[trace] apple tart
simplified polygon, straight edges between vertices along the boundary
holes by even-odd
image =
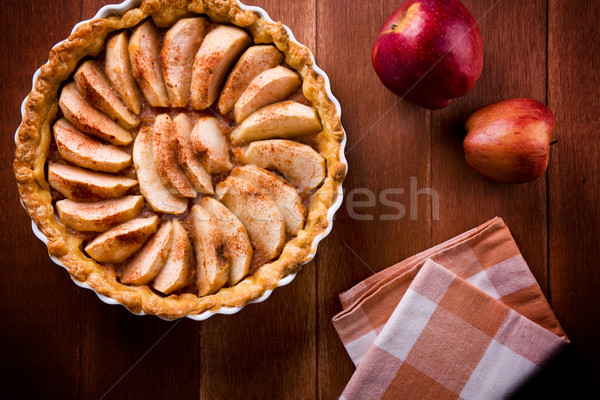
[[[67,39],[53,48],[27,100],[23,122],[18,132],[14,169],[24,206],[48,240],[48,251],[66,266],[74,279],[136,311],[173,319],[226,307],[242,306],[274,288],[282,277],[298,271],[311,256],[316,238],[324,233],[347,167],[340,156],[344,135],[336,108],[328,95],[324,78],[315,72],[309,49],[291,40],[284,27],[241,8],[235,1],[147,1],[121,15],[81,23]]]

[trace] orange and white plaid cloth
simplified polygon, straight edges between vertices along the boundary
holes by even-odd
[[[373,275],[340,296],[344,310],[333,318],[334,325],[357,368],[341,397],[346,400],[391,399],[503,399],[509,397],[567,344],[568,340],[503,221],[496,218],[479,227]]]

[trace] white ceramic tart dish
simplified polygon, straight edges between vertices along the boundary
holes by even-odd
[[[340,120],[341,111],[325,73],[316,66],[312,52],[296,41],[289,28],[271,20],[264,10],[231,0],[131,0],[101,8],[94,19],[77,24],[68,39],[52,47],[48,62],[34,74],[32,91],[22,104],[23,121],[15,136],[16,150],[13,166],[23,205],[32,218],[33,233],[46,244],[52,261],[66,269],[77,285],[93,290],[104,303],[123,305],[136,315],[150,314],[169,320],[185,317],[201,321],[215,314],[234,314],[247,304],[266,300],[275,288],[290,283],[303,265],[314,258],[319,242],[332,230],[333,216],[342,203],[342,182],[348,170],[344,152],[346,138]]]

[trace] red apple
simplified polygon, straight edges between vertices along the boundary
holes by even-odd
[[[478,26],[469,10],[458,0],[409,0],[400,6],[387,20],[378,35],[372,51],[372,62],[375,70],[384,85],[398,96],[428,109],[438,109],[446,107],[451,99],[462,96],[469,92],[481,74],[483,67],[483,48],[482,37]]]
[[[518,98],[503,101],[489,105],[480,109],[470,116],[466,123],[467,135],[463,143],[467,163],[474,169],[490,179],[502,183],[525,183],[542,176],[548,167],[550,145],[555,124],[555,116],[549,108],[536,100],[524,98]]]

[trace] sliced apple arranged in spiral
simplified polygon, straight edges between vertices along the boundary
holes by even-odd
[[[59,100],[59,106],[65,118],[81,131],[94,136],[115,145],[126,145],[132,142],[132,137],[130,133],[97,109],[88,104],[76,88],[75,83],[68,83],[62,90]]]
[[[172,243],[168,257],[160,272],[152,284],[153,288],[162,293],[167,295],[176,291],[189,284],[193,275],[194,255],[192,246],[187,232],[179,220],[172,220],[173,232],[173,236]]]
[[[79,231],[84,231],[103,232],[117,225],[135,218],[141,211],[145,203],[143,196],[126,196],[120,198],[96,202],[78,202],[68,199],[61,200],[56,203],[56,208],[61,222],[70,227]]]
[[[182,113],[177,116],[173,121],[174,150],[179,164],[185,173],[190,182],[198,192],[213,195],[214,191],[211,177],[193,153],[192,149],[191,138],[192,126],[188,117]]]
[[[154,162],[153,147],[153,134],[151,129],[147,128],[142,128],[138,134],[133,149],[133,159],[138,179],[140,191],[154,211],[170,214],[182,214],[187,210],[188,200],[176,197],[162,184]]]
[[[248,274],[254,253],[251,241],[245,227],[242,223],[229,209],[216,199],[210,197],[206,197],[201,200],[200,206],[215,219],[217,225],[223,234],[231,262],[228,280],[228,284],[232,286],[236,284]]]
[[[107,40],[105,56],[105,73],[114,91],[127,107],[136,115],[140,113],[141,109],[141,94],[132,72],[128,49],[129,45],[129,36],[128,31],[121,31]]]
[[[231,139],[232,143],[238,145],[253,141],[275,138],[291,138],[303,135],[319,132],[322,128],[320,120],[315,109],[300,103],[292,101],[286,101],[269,105],[258,110],[245,119],[231,134]]]
[[[234,213],[244,225],[254,246],[255,252],[268,261],[278,256],[285,242],[286,230],[283,216],[273,198],[251,183],[243,179],[232,176],[229,176],[226,180],[217,185],[216,192],[218,199]]]
[[[152,107],[169,107],[169,101],[168,94],[162,72],[160,61],[160,51],[161,47],[159,33],[152,21],[147,21],[135,29],[129,41],[129,55],[131,63],[132,72],[143,93],[145,98]]]
[[[274,139],[261,141],[253,142],[242,151],[241,160],[246,164],[253,164],[266,169],[275,169],[282,173],[288,182],[300,191],[308,191],[314,189],[324,180],[326,173],[325,159],[310,146],[289,140],[282,140]]]
[[[213,295],[223,287],[236,285],[266,263],[280,256],[287,240],[300,234],[305,225],[307,210],[303,203],[324,180],[326,173],[325,159],[310,146],[291,139],[306,135],[316,135],[323,129],[319,114],[300,93],[303,76],[284,63],[283,54],[273,44],[253,45],[249,32],[239,27],[214,23],[207,18],[182,15],[170,28],[161,30],[150,17],[134,27],[131,34],[126,30],[108,34],[105,52],[96,60],[84,59],[61,91],[59,101],[60,113],[52,128],[54,141],[51,145],[47,173],[59,225],[81,232],[78,237],[87,256],[117,272],[119,282],[124,285],[142,285],[163,296]],[[302,142],[320,143],[315,136],[297,139]]]
[[[190,214],[191,235],[193,239],[196,259],[196,284],[198,288],[198,296],[204,296],[215,292],[228,282],[229,276],[230,265],[226,242],[217,222],[215,217],[199,206],[194,205]]]
[[[88,60],[79,67],[74,76],[75,85],[86,101],[93,106],[115,121],[125,129],[131,129],[136,127],[140,124],[137,116],[130,111],[121,101],[113,91],[107,78],[102,70],[94,61]]]
[[[211,174],[215,174],[230,171],[232,166],[229,155],[229,146],[217,119],[213,117],[204,117],[199,119],[193,128],[190,138],[193,150],[201,161],[205,169]]]
[[[266,70],[278,66],[283,60],[283,55],[273,45],[261,45],[248,48],[242,55],[229,75],[221,93],[218,104],[219,112],[224,115],[228,113],[233,109],[235,104],[255,77]]]
[[[303,227],[306,214],[306,208],[302,205],[302,200],[295,189],[288,182],[274,174],[262,168],[251,165],[236,168],[231,172],[231,176],[243,179],[249,182],[259,188],[272,197],[282,214],[286,228],[286,233],[291,236],[296,236]]]
[[[288,68],[281,66],[264,71],[253,79],[250,84],[235,104],[234,109],[234,115],[235,119],[238,124],[247,118],[252,113],[267,105],[284,100],[301,86],[301,81],[298,74]],[[311,115],[311,120],[316,128],[311,129],[320,129],[320,122],[317,125],[318,119]]]
[[[192,76],[192,67],[194,63],[195,57],[208,29],[210,22],[205,18],[186,18],[180,20],[168,30],[165,36],[160,54],[161,64],[169,100],[172,107],[186,107],[190,99],[190,91]]]
[[[53,127],[54,138],[59,152],[62,158],[81,167],[99,171],[115,173],[131,165],[132,160],[131,155],[115,146],[111,145],[107,145],[84,134],[63,118],[57,121]]]
[[[179,166],[176,159],[173,134],[173,120],[166,114],[160,114],[156,119],[154,123],[153,134],[153,147],[154,161],[158,174],[163,185],[169,189],[175,196],[180,197],[195,198],[197,193],[188,178]]]
[[[85,251],[98,262],[107,263],[121,263],[130,257],[140,249],[151,235],[157,230],[159,220],[158,216],[152,216],[150,217],[133,219],[107,231],[98,236],[85,246]]]
[[[232,65],[240,55],[251,43],[251,38],[244,30],[236,27],[224,25],[220,25],[207,34],[199,49],[194,60],[191,88],[191,100],[194,109],[206,109],[214,103],[219,95],[222,86]]]
[[[173,236],[173,224],[169,221],[165,221],[161,225],[157,232],[152,236],[144,246],[128,264],[122,274],[121,279],[123,283],[140,285],[149,283],[160,273],[169,255],[171,248]]]
[[[50,186],[69,199],[77,201],[100,201],[120,197],[126,194],[128,190],[136,186],[138,182],[133,179],[95,172],[68,165],[55,163],[48,164],[48,181]]]

